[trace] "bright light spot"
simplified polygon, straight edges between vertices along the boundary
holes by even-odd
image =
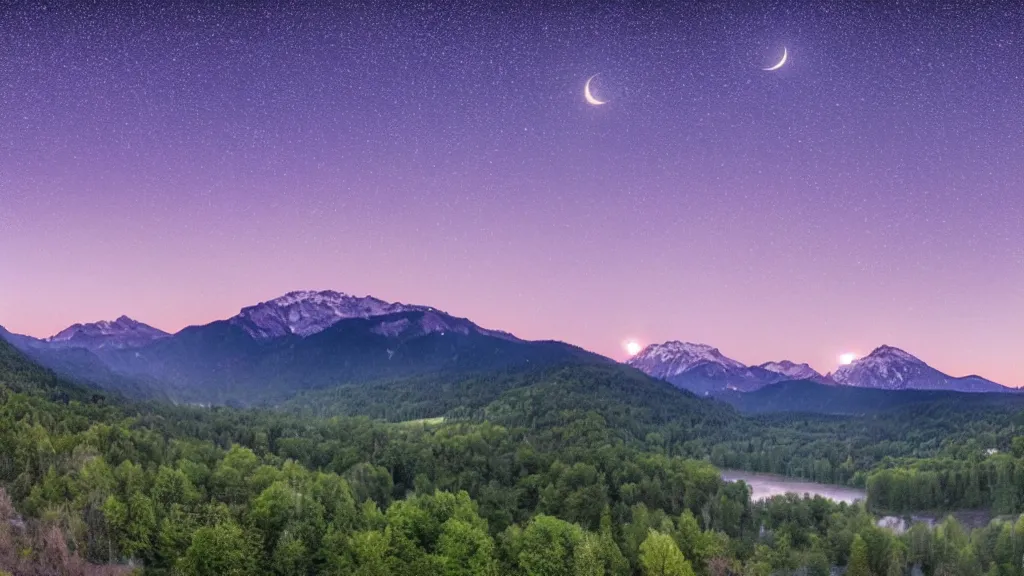
[[[625,348],[629,356],[634,356],[639,353],[642,349],[641,344],[634,340],[630,340],[625,343]]]
[[[857,359],[857,355],[854,353],[844,353],[839,356],[839,361],[841,365],[849,365],[853,363]]]

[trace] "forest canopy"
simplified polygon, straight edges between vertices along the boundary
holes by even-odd
[[[68,384],[0,344],[0,568],[16,574],[144,572],[148,574],[273,574],[630,575],[827,574],[831,566],[849,566],[850,573],[905,574],[915,565],[928,574],[1021,574],[1020,550],[1024,550],[1024,523],[1014,519],[1022,510],[1022,440],[1014,436],[1018,414],[953,412],[940,407],[912,414],[843,419],[800,416],[744,418],[727,406],[679,392],[622,367],[575,366],[510,376],[492,400],[458,402],[460,387],[441,385],[444,418],[398,422],[358,414],[380,391],[368,390],[328,417],[324,402],[294,402],[279,410],[242,410],[131,402]],[[745,484],[723,482],[718,466],[787,474],[819,481],[862,485],[868,489],[868,507],[790,496],[752,504]],[[951,518],[933,530],[918,524],[902,535],[877,527],[874,512],[955,509],[976,506],[1015,516],[970,532]],[[394,413],[405,414],[402,397],[422,408],[425,395],[395,389]],[[330,397],[342,404],[348,396],[335,390]]]

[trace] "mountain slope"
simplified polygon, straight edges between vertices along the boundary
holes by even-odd
[[[443,416],[450,420],[485,420],[512,427],[545,428],[562,425],[592,412],[601,416],[607,424],[642,440],[651,425],[667,425],[688,429],[696,425],[720,428],[741,426],[738,414],[724,403],[697,397],[627,366],[608,362],[579,362],[541,367],[521,365],[503,370],[462,374],[436,374],[363,383],[355,383],[303,393],[284,404],[283,410],[308,416],[363,415],[394,421],[408,421]]]
[[[977,376],[953,377],[938,371],[914,356],[898,348],[884,345],[877,348],[866,356],[838,369],[831,377],[836,383],[847,386],[893,390],[948,390],[966,392],[1007,392],[1008,388]]]
[[[466,319],[452,316],[431,307],[407,305],[327,291],[323,292],[293,292],[276,299],[245,308],[235,317],[201,326],[192,326],[170,336],[127,318],[89,325],[75,325],[47,341],[4,333],[0,334],[36,361],[73,380],[139,397],[164,398],[193,403],[267,404],[279,402],[304,391],[355,382],[365,382],[437,374],[465,374],[518,366],[544,366],[566,362],[611,362],[602,357],[559,342],[525,342],[505,332],[484,329]]]
[[[463,374],[526,365],[544,366],[564,362],[586,361],[603,363],[609,360],[575,347],[557,342],[527,342],[481,328],[469,321],[429,309],[398,312],[382,316],[343,319],[304,338],[293,334],[270,339],[254,337],[247,328],[231,321],[220,321],[205,326],[193,327],[144,348],[107,354],[106,359],[117,371],[137,377],[148,377],[165,383],[171,397],[187,402],[255,404],[279,402],[306,390],[330,387],[355,382],[367,382],[434,374]]]
[[[13,334],[0,327],[0,341],[15,348],[29,361],[54,372],[58,376],[71,382],[132,397],[142,398],[167,399],[159,384],[148,378],[129,376],[117,372],[94,351],[80,347],[66,347],[62,345],[53,345],[46,340]]]
[[[670,426],[661,430],[662,434],[678,434],[677,438],[665,438],[665,441],[684,441],[702,430],[716,429],[721,434],[741,434],[746,425],[736,412],[723,403],[699,397],[622,365],[577,365],[555,369],[532,381],[529,385],[508,390],[486,407],[485,414],[488,420],[511,426],[545,427],[563,425],[572,418],[589,413],[597,415],[611,428],[630,433],[641,441],[651,425]]]
[[[307,336],[320,332],[344,319],[377,317],[404,312],[433,310],[428,307],[386,302],[370,296],[358,297],[333,291],[298,291],[288,293],[278,298],[241,309],[239,314],[227,321],[232,324],[242,327],[249,335],[258,340],[266,340],[290,335]]]
[[[1024,394],[1004,393],[971,393],[943,390],[893,390],[847,386],[825,385],[806,380],[802,381],[786,381],[766,386],[756,391],[745,393],[732,392],[718,395],[719,399],[727,402],[742,413],[752,414],[781,412],[844,415],[863,415],[880,413],[911,405],[934,405],[947,402],[963,408],[970,407],[983,408],[987,406],[1003,408],[1013,405],[1024,409]]]
[[[76,400],[84,402],[97,402],[104,397],[89,389],[64,380],[51,371],[34,362],[27,356],[4,339],[0,337],[0,395],[5,390],[37,396],[41,396],[54,401],[66,402],[70,400]]]
[[[707,345],[676,341],[671,341],[661,344],[649,345],[626,363],[653,377],[665,380],[676,386],[701,395],[708,395],[727,390],[749,391],[784,378],[781,374],[759,367],[749,367],[724,355],[716,348]]]

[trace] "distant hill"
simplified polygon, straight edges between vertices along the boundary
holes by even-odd
[[[156,340],[168,337],[167,333],[122,315],[114,321],[102,321],[84,324],[75,324],[50,337],[45,341],[55,347],[72,348],[83,348],[89,350],[136,348],[144,346]]]
[[[1002,408],[1011,405],[1019,406],[1024,410],[1024,395],[1008,391],[1004,393],[971,393],[943,390],[894,390],[824,385],[809,381],[788,381],[769,385],[750,393],[728,392],[715,395],[719,399],[728,403],[744,414],[784,412],[847,415],[861,415],[878,413],[917,404],[929,404],[952,403],[965,407],[979,408],[988,405]]]
[[[168,398],[159,382],[154,382],[151,378],[121,374],[117,372],[93,350],[83,347],[67,345],[10,333],[0,326],[0,341],[16,349],[33,362],[52,371],[63,379],[91,387],[113,392],[129,397],[167,400]]]
[[[65,402],[76,400],[82,402],[98,402],[104,400],[104,395],[94,390],[67,381],[51,371],[39,365],[2,338],[0,338],[0,395],[5,390],[42,397],[52,401]]]
[[[507,426],[533,429],[558,427],[591,413],[598,416],[621,435],[643,442],[647,433],[656,429],[678,430],[680,442],[685,441],[694,430],[715,430],[717,434],[741,434],[747,424],[734,409],[722,402],[699,397],[624,365],[612,363],[578,363],[569,365],[534,367],[520,366],[506,370],[457,375],[435,375],[347,384],[327,389],[308,391],[293,398],[281,406],[281,410],[308,416],[363,415],[394,421],[407,421],[444,416],[446,421],[463,420],[485,420]]]

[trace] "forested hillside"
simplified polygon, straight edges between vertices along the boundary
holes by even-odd
[[[867,566],[870,574],[902,574],[916,563],[928,574],[1021,574],[1016,550],[1024,550],[1024,524],[995,524],[969,538],[954,520],[934,532],[918,527],[902,538],[876,527],[866,510],[817,499],[787,498],[752,504],[744,484],[725,484],[709,461],[729,465],[736,459],[773,468],[813,471],[812,462],[838,462],[831,474],[863,479],[872,466],[891,466],[886,457],[975,453],[971,442],[1006,440],[999,418],[964,430],[923,427],[921,435],[934,434],[930,444],[880,443],[869,434],[878,422],[775,419],[745,420],[724,405],[683,394],[628,369],[604,366],[553,369],[498,387],[493,396],[438,387],[395,397],[393,408],[422,414],[438,407],[446,420],[389,422],[358,416],[321,418],[312,403],[272,412],[133,404],[67,384],[0,343],[0,478],[10,499],[0,531],[0,569],[15,573],[54,573],[52,566],[63,561],[66,574],[141,569],[150,574],[210,575],[235,574],[317,575],[321,574],[708,575],[790,573],[800,568],[822,575],[833,565]],[[334,397],[340,412],[381,411],[385,398],[372,390],[351,406],[340,392]],[[900,434],[913,426],[898,419],[877,434]]]
[[[850,415],[867,415],[893,411],[920,404],[930,405],[953,404],[963,407],[1000,410],[1009,407],[1024,409],[1024,394],[1012,393],[973,393],[944,390],[889,390],[851,386],[827,385],[805,380],[778,382],[749,393],[727,391],[715,396],[744,413],[756,414],[785,412],[792,413]]]

